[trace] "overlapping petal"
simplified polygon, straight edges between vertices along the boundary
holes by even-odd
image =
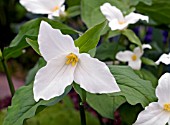
[[[170,63],[170,53],[168,54],[162,54],[159,59],[155,62],[158,66],[160,63],[161,62],[167,65],[169,65]]]
[[[104,15],[105,15],[107,20],[110,21],[115,20],[113,19],[117,19],[119,21],[123,21],[124,23],[124,18],[122,13],[119,9],[114,6],[110,6],[112,5],[109,3],[104,3],[100,8],[100,9],[103,14]]]
[[[116,82],[114,77],[113,77],[105,63],[101,62],[97,59],[90,57],[90,55],[88,54],[82,53],[84,54],[80,54],[79,59],[79,61],[75,70],[74,77],[74,81],[79,84],[80,84],[80,87],[91,93],[111,93],[120,91],[120,90]]]
[[[121,30],[122,30],[126,28],[128,25],[129,24],[125,22],[121,24],[120,23],[117,19],[113,19],[113,20],[109,22],[109,26],[111,29],[112,30],[118,30],[116,29]]]
[[[138,116],[137,120],[136,121],[133,125],[165,125],[169,120],[169,112],[164,111],[157,102],[152,102],[154,103],[150,103],[149,106],[145,107],[145,110],[141,112]]]
[[[72,52],[76,54],[77,52],[78,54],[78,48],[75,47],[73,39],[68,35],[63,35],[60,30],[56,29],[54,29],[47,23],[43,21],[42,21],[40,25],[39,33],[38,37],[38,41],[40,52],[46,61],[47,61],[58,56],[62,54],[68,54]]]
[[[158,98],[158,102],[160,105],[160,106],[164,107],[162,106],[166,103],[170,103],[170,73],[164,73],[166,74],[162,75],[158,82],[159,83],[156,89],[156,95]]]
[[[125,22],[127,22],[129,24],[133,24],[140,20],[144,20],[148,22],[149,21],[149,17],[147,16],[142,15],[137,13],[131,12],[130,14],[125,16]]]
[[[116,54],[116,59],[117,59],[123,62],[131,61],[132,60],[131,57],[132,57],[134,53],[130,51],[126,50],[128,51],[121,51]]]
[[[128,64],[132,69],[139,70],[141,67],[141,63],[142,63],[140,59],[138,57],[138,59],[134,61],[132,60],[128,62]]]
[[[134,53],[140,58],[143,54],[144,53],[144,49],[148,48],[149,49],[153,48],[148,44],[143,44],[142,47],[143,48],[137,47],[134,49]]]
[[[40,99],[48,100],[54,97],[59,96],[64,93],[65,88],[69,85],[72,84],[74,78],[73,74],[74,74],[75,67],[74,67],[71,65],[67,65],[65,64],[66,60],[66,55],[62,55],[58,57],[47,62],[47,65],[39,70],[36,75],[35,78],[33,90],[34,94],[34,98],[36,102],[37,101]]]

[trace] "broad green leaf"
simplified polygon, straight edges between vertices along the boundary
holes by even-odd
[[[3,55],[4,59],[9,60],[7,59],[14,58],[15,58],[23,54],[23,50],[29,46],[26,42],[20,42],[20,44],[19,42],[17,46],[8,47],[4,48]]]
[[[61,100],[64,96],[66,96],[71,89],[71,86],[68,86],[65,91],[64,94],[58,97],[56,97],[48,101],[42,100],[38,101],[40,102],[35,102],[33,98],[33,84],[30,84],[30,85],[22,87],[18,90],[16,92],[12,100],[12,105],[8,108],[8,112],[3,124],[4,125],[23,125],[24,120],[32,117],[35,116],[36,113],[38,108],[42,110],[43,109],[46,107],[51,106],[55,104]]]
[[[79,111],[74,108],[74,105],[72,101],[69,97],[70,96],[66,96],[62,101],[62,103],[57,103],[56,105],[49,107],[48,107],[34,117],[26,121],[27,125],[80,125],[81,123]],[[86,117],[87,125],[99,125],[99,120],[94,116],[91,113],[87,112],[86,113]]]
[[[45,18],[39,18],[26,22],[23,26],[22,25],[18,34],[11,43],[9,47],[5,48],[3,52],[3,55],[5,59],[14,58],[20,56],[22,54],[22,50],[27,47],[29,46],[26,41],[25,38],[27,37],[33,40],[37,40],[38,33],[39,29],[40,22],[43,20],[47,22],[51,25],[52,25],[53,28],[59,29],[65,34],[77,34],[78,32],[71,28],[65,25],[60,22],[55,21]]]
[[[42,58],[39,59],[39,60],[33,68],[29,71],[27,76],[26,79],[25,83],[26,85],[34,81],[34,78],[37,72],[41,67],[45,66],[46,63],[44,59]]]
[[[130,4],[134,6],[135,5],[139,4],[141,2],[150,6],[152,5],[152,0],[130,0]]]
[[[157,67],[156,63],[152,60],[148,58],[144,57],[141,58],[141,59],[144,64],[153,66]]]
[[[135,70],[135,73],[139,75],[139,77],[143,78],[142,79],[151,81],[153,87],[156,88],[156,87],[158,83],[158,79],[149,71],[145,69],[140,69],[142,70]]]
[[[75,5],[80,5],[80,0],[73,0],[75,1],[71,0],[66,0],[66,5],[67,3],[68,7],[77,6]]]
[[[170,1],[168,0],[152,0],[152,6],[147,5],[142,3],[138,4],[137,9],[138,11],[147,15],[155,21],[160,24],[170,24],[170,13],[169,15],[170,9]]]
[[[126,29],[122,31],[122,34],[126,36],[129,40],[131,42],[138,45],[139,46],[141,46],[141,41],[140,40],[133,31],[129,29]]]
[[[119,50],[118,47],[119,47],[117,42],[113,42],[115,41],[111,42],[106,42],[102,43],[98,48],[97,46],[96,57],[97,58],[100,60],[112,59],[113,61],[115,58],[115,56],[118,50]]]
[[[107,22],[105,21],[93,27],[88,30],[81,36],[76,40],[75,39],[75,44],[78,48],[79,46],[79,49],[81,53],[83,52],[87,52],[92,49],[96,47],[99,41],[101,33],[106,26]]]
[[[84,21],[88,28],[92,27],[101,22],[105,20],[106,19],[103,14],[102,14],[100,10],[100,6],[107,2],[111,3],[111,5],[115,6],[122,10],[122,11],[126,13],[127,10],[131,10],[129,9],[130,3],[129,5],[127,1],[119,0],[120,1],[116,0],[81,0],[81,16],[83,21]]]
[[[109,66],[111,72],[115,78],[121,90],[122,91],[117,94],[123,96],[124,96],[129,104],[134,105],[138,104],[139,103],[144,107],[148,105],[151,101],[152,102],[156,100],[155,93],[155,91],[153,87],[152,86],[151,82],[146,80],[141,79],[130,67],[126,66]],[[112,95],[116,95],[114,94],[109,94]]]
[[[37,40],[32,40],[28,38],[26,38],[26,42],[36,51],[34,52],[37,52],[40,56],[41,54],[39,50],[39,46]]]
[[[96,48],[94,48],[90,50],[89,49],[88,54],[90,54],[91,57],[94,57],[96,53]]]
[[[124,103],[123,106],[122,104],[118,110],[120,114],[121,120],[122,125],[131,125],[136,121],[137,117],[141,110],[142,111],[143,110],[142,106],[138,104],[134,106],[135,105],[131,105],[127,103]]]
[[[20,28],[20,32],[18,34],[11,43],[10,46],[10,47],[18,45],[18,43],[23,42],[27,43],[25,41],[26,36],[27,37],[31,39],[36,40],[38,35],[39,27],[40,24],[42,20],[43,20],[49,23],[52,27],[56,29],[59,29],[63,32],[61,33],[68,34],[77,34],[78,32],[71,28],[65,25],[60,22],[59,22],[52,20],[51,20],[47,18],[38,18],[27,22]]]
[[[73,17],[80,15],[80,6],[71,6],[73,7],[69,7],[66,12],[68,17],[70,18]]]
[[[114,119],[114,112],[119,106],[125,102],[125,98],[121,96],[112,96],[114,97],[109,96],[106,94],[102,94],[98,95],[96,94],[92,94],[88,92],[86,92],[86,102],[95,110],[101,115],[104,117],[112,119]],[[78,84],[74,84],[74,88],[79,95],[80,95],[82,99],[83,98],[82,95],[82,90]]]

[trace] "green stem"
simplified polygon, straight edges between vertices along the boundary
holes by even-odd
[[[81,125],[86,125],[86,118],[85,114],[84,105],[80,97],[79,98],[79,108],[81,120]]]
[[[11,92],[12,97],[13,96],[15,92],[14,85],[11,78],[10,73],[9,73],[6,61],[3,59],[2,60],[2,64],[7,78],[9,87]]]

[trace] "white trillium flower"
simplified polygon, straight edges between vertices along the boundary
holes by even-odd
[[[47,65],[39,70],[36,75],[33,88],[34,98],[36,102],[40,99],[48,100],[54,97],[59,96],[63,94],[66,87],[72,84],[73,80],[78,84],[80,85],[80,87],[91,93],[108,93],[119,92],[120,90],[113,76],[110,72],[109,68],[107,67],[105,63],[101,62],[97,59],[90,57],[90,55],[85,53],[79,53],[79,48],[75,47],[73,39],[68,35],[63,35],[60,30],[56,29],[54,29],[47,23],[43,21],[42,21],[40,25],[39,33],[38,37],[38,41],[40,52],[44,58],[47,62]]]
[[[156,89],[156,95],[158,99],[158,102],[153,102],[148,105],[150,106],[145,107],[145,110],[139,113],[138,117],[136,121],[133,125],[165,125],[167,122],[170,125],[170,73],[164,73],[166,74],[162,75],[158,82],[159,83]]]
[[[169,65],[170,63],[170,53],[168,54],[162,54],[159,59],[155,62],[158,66],[160,63],[161,62],[167,65]]]
[[[141,61],[140,57],[143,55],[145,47],[146,48],[147,48],[151,49],[152,47],[148,44],[144,44],[143,43],[142,48],[138,47],[135,48],[133,52],[131,51],[125,50],[127,51],[121,51],[116,54],[116,59],[123,62],[128,62],[128,64],[132,69],[139,70],[141,67]]]
[[[109,3],[104,3],[101,7],[100,5],[100,9],[103,14],[109,22],[109,26],[111,29],[112,30],[122,30],[126,28],[129,24],[133,24],[140,20],[140,19],[143,20],[147,21],[147,23],[149,19],[148,16],[146,16],[136,13],[132,12],[124,17],[122,13],[119,9],[114,6],[113,6]]]
[[[48,14],[48,17],[51,18],[54,16],[58,16],[57,17],[61,15],[65,14],[65,6],[63,5],[65,1],[66,0],[20,0],[20,3],[29,11],[33,13],[40,14]]]

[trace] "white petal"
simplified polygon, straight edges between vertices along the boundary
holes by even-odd
[[[147,48],[149,49],[153,48],[148,44],[143,44],[142,47],[143,48],[137,47],[134,49],[134,52],[139,58],[143,55],[144,51],[143,50]]]
[[[116,59],[120,61],[125,62],[131,61],[131,57],[135,54],[133,52],[129,51],[121,51],[116,54]]]
[[[139,70],[141,69],[141,61],[142,60],[138,59],[135,61],[129,61],[128,64],[132,69]]]
[[[42,14],[48,14],[52,12],[51,10],[54,5],[54,1],[50,0],[49,1],[45,0],[20,0],[20,3],[29,11],[33,13]]]
[[[161,106],[164,107],[162,106],[166,103],[170,103],[170,73],[164,73],[166,74],[162,75],[158,82],[158,85],[156,89],[156,96],[158,97],[158,101]]]
[[[109,26],[111,29],[112,30],[122,30],[126,28],[127,28],[128,24],[128,23],[125,22],[121,23],[116,19],[113,19],[113,20],[109,22]]]
[[[55,11],[55,12],[52,13],[52,16],[54,16],[58,17],[63,14],[65,14],[65,6],[63,4],[63,7],[62,5],[60,9]]]
[[[40,52],[46,61],[48,61],[49,60],[65,53],[68,54],[72,52],[76,54],[78,53],[78,48],[75,47],[73,39],[68,35],[63,35],[60,30],[56,29],[54,29],[46,22],[42,21],[40,25],[39,35],[38,36],[38,40]]]
[[[59,96],[63,94],[65,89],[68,85],[72,84],[74,78],[73,74],[74,74],[75,67],[71,66],[72,65],[67,65],[65,64],[66,60],[66,55],[61,55],[63,56],[58,57],[55,59],[50,60],[45,67],[41,68],[37,73],[35,77],[34,85],[33,89],[35,102],[36,101],[38,101],[40,99],[48,100],[54,97]]]
[[[152,102],[154,103],[150,103],[149,106],[146,107],[144,111],[140,112],[136,121],[133,125],[164,125],[168,122],[169,118],[169,113],[164,111],[159,105],[157,102]]]
[[[110,72],[109,68],[107,67],[105,63],[101,62],[97,59],[90,57],[90,55],[84,53],[80,55],[79,60],[79,61],[75,70],[74,77],[74,81],[79,84],[80,84],[80,87],[91,93],[108,93],[119,92],[120,90],[116,82],[114,77],[113,76]]]
[[[168,54],[162,54],[159,59],[155,62],[158,66],[160,63],[161,62],[167,65],[169,65],[170,63],[170,53]]]
[[[100,9],[103,14],[104,16],[105,14],[105,16],[108,21],[113,21],[111,20],[115,19],[122,22],[123,21],[124,23],[124,18],[122,13],[119,9],[114,6],[110,6],[112,5],[109,3],[104,3],[101,7],[100,5]]]
[[[129,24],[133,24],[137,22],[139,20],[144,20],[148,22],[149,20],[148,16],[140,15],[142,14],[134,13],[133,12],[129,14],[130,15],[125,16],[125,21]]]

